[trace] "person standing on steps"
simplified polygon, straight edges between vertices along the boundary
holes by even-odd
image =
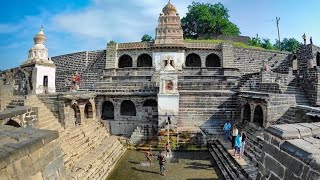
[[[235,140],[238,134],[238,130],[235,124],[233,125],[232,134],[232,148],[234,148],[235,144]]]
[[[165,176],[165,165],[166,159],[164,155],[162,154],[162,150],[160,150],[159,153],[158,157],[160,168],[160,174],[163,176]]]
[[[238,155],[239,153],[239,160],[241,157],[241,151],[240,153],[242,145],[242,140],[241,133],[240,133],[236,136],[235,140],[234,153],[235,158],[237,153]]]
[[[229,138],[230,131],[231,127],[231,125],[229,121],[228,121],[224,124],[223,131],[224,129],[225,140],[227,141]]]
[[[242,147],[241,145],[240,155],[243,156],[244,154],[245,147],[246,143],[246,139],[247,137],[245,131],[242,131],[241,135],[242,133],[241,138],[242,136],[242,145],[241,143]]]

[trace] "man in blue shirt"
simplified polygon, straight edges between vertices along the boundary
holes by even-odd
[[[223,129],[224,131],[225,139],[227,142],[230,133],[231,125],[229,121],[227,121],[224,125]]]

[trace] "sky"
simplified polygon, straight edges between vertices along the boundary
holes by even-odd
[[[118,42],[139,42],[144,34],[148,34],[154,37],[158,19],[163,7],[167,4],[167,0],[22,0],[1,1],[0,20],[0,70],[16,67],[27,59],[28,51],[33,45],[33,38],[43,24],[47,38],[46,46],[49,50],[49,57],[82,51],[93,50],[101,50],[106,48],[106,44],[112,40]],[[187,7],[194,1],[214,4],[220,2],[229,9],[230,20],[240,28],[241,35],[253,37],[257,34],[262,38],[267,38],[273,41],[277,38],[276,17],[280,17],[280,28],[281,38],[289,38],[293,37],[302,42],[302,36],[305,32],[308,40],[312,35],[314,44],[320,45],[320,0],[222,0],[218,1],[212,0],[170,0],[176,7],[182,19],[188,11]]]

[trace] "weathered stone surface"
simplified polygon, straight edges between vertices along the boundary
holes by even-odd
[[[289,124],[287,125],[295,128],[299,131],[300,135],[300,139],[302,137],[310,137],[312,136],[312,132],[310,128],[303,126],[302,126],[298,124]]]
[[[272,126],[267,128],[266,131],[284,140],[291,139],[295,139],[300,138],[300,134],[298,130],[294,127],[286,125],[274,125]]]
[[[299,125],[309,128],[310,128],[313,136],[317,134],[320,134],[320,123],[319,126],[317,126],[313,123],[299,123]]]
[[[284,176],[284,170],[285,170],[283,166],[278,162],[276,160],[269,156],[266,156],[265,160],[265,164],[266,168],[267,168],[274,173],[279,177],[282,179]]]
[[[300,159],[306,163],[307,165],[312,159],[311,155],[318,155],[320,154],[320,150],[316,148],[310,143],[302,139],[297,139],[293,140],[288,140],[286,141],[280,146],[281,150],[282,150]]]

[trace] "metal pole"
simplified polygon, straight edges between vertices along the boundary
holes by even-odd
[[[169,143],[169,129],[170,131],[169,124],[169,120],[167,120],[168,125],[167,123],[168,126],[168,129],[167,132],[168,130],[167,135],[167,143]]]

